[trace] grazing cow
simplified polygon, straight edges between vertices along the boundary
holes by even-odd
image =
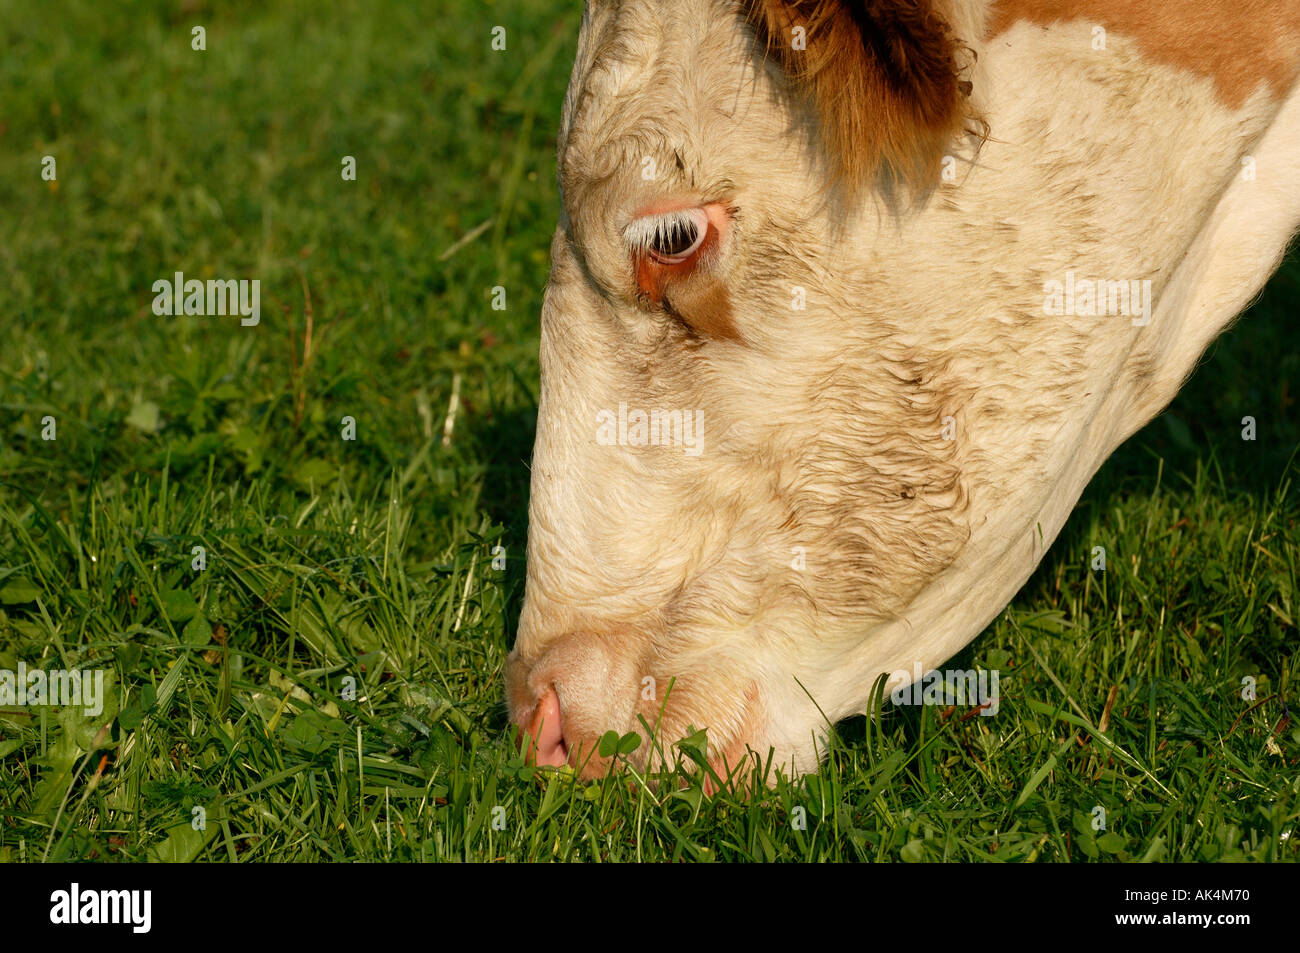
[[[719,774],[756,751],[791,774],[816,769],[829,723],[863,711],[882,672],[892,689],[953,656],[988,624],[1027,580],[1106,456],[1168,404],[1206,347],[1261,289],[1300,223],[1300,1],[1280,0],[590,0],[557,140],[562,207],[541,321],[541,396],[532,474],[525,603],[507,670],[507,703],[537,762],[605,771],[596,740],[607,730],[644,732],[641,719],[669,741],[702,727]],[[642,744],[633,762],[660,764]]]

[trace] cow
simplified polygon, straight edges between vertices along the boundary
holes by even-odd
[[[525,596],[506,672],[507,707],[533,761],[599,777],[611,764],[598,742],[607,731],[654,737],[626,758],[641,770],[670,764],[675,740],[704,728],[708,762],[722,777],[752,756],[793,777],[817,769],[832,724],[867,710],[881,675],[893,691],[954,655],[996,617],[1030,576],[1106,456],[1168,404],[1208,345],[1265,285],[1300,223],[1300,2],[1277,0],[589,0],[556,143],[561,206],[540,320],[540,399],[532,464]]]

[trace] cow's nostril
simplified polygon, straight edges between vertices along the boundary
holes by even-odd
[[[568,762],[568,749],[564,738],[562,713],[558,695],[552,686],[539,701],[531,723],[528,728],[527,753],[529,759],[541,766],[561,766]]]

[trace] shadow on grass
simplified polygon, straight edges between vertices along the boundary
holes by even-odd
[[[496,409],[474,434],[487,470],[486,485],[480,504],[491,519],[505,527],[508,541],[506,627],[509,644],[513,645],[524,593],[525,562],[531,457],[536,428],[536,409],[532,407]]]

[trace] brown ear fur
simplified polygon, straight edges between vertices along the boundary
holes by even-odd
[[[804,93],[818,112],[821,132],[834,178],[852,195],[884,174],[887,184],[921,191],[936,183],[944,153],[966,124],[969,85],[959,79],[957,58],[963,48],[932,0],[741,0],[745,16],[770,54],[776,58],[796,89]],[[805,29],[806,50],[792,48],[792,29],[798,25]]]

